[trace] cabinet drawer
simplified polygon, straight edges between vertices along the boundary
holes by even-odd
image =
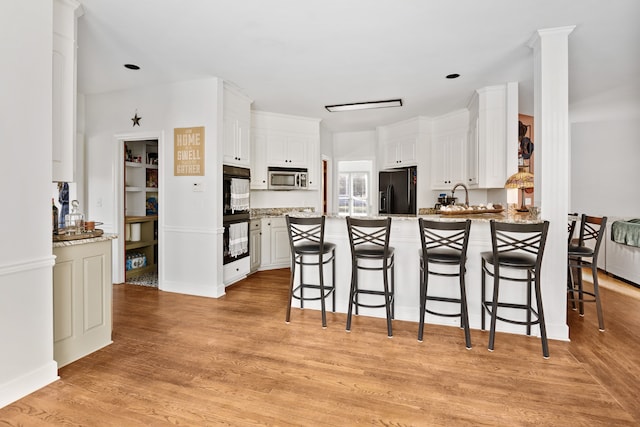
[[[223,268],[223,281],[226,286],[246,277],[250,271],[250,257],[247,256],[238,260],[224,265]]]

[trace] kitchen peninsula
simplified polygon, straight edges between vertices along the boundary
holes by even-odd
[[[390,243],[395,249],[395,319],[418,322],[419,316],[419,250],[421,246],[418,228],[418,217],[432,220],[447,221],[472,220],[468,250],[466,282],[470,328],[480,330],[481,320],[481,251],[491,251],[490,220],[513,222],[537,222],[541,220],[531,219],[528,215],[513,212],[460,215],[446,215],[392,216]],[[336,244],[336,312],[347,313],[351,270],[350,248],[345,216],[327,215],[325,227],[325,240]],[[548,337],[558,339],[565,339],[566,323],[564,317],[553,317],[554,310],[547,310],[547,306],[557,302],[545,298],[545,287],[558,285],[551,283],[542,283],[542,291],[545,308]],[[430,293],[451,297],[459,297],[458,284],[442,277],[430,277]],[[501,286],[501,299],[522,303],[526,299],[526,293],[523,285]],[[459,326],[459,319],[434,316],[426,313],[425,323]],[[499,322],[496,330],[520,334],[525,334],[525,327]],[[380,283],[380,272],[360,272],[361,283],[365,283],[370,276],[373,288]],[[384,309],[361,308],[360,314],[377,317],[385,317]],[[435,310],[455,312],[457,307],[451,304],[432,302],[441,305]],[[305,307],[319,309],[320,304],[316,301],[305,302]],[[524,318],[524,313],[508,313],[515,318]],[[317,214],[293,213],[289,215],[299,215],[308,216]],[[535,326],[531,332],[535,337],[539,332]],[[425,330],[425,340],[428,340],[428,326]],[[543,259],[543,269],[545,264],[553,260]],[[310,275],[305,275],[305,280],[309,280]],[[299,307],[294,300],[293,307]],[[561,314],[566,312],[562,307]]]

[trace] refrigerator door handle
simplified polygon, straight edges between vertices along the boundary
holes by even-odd
[[[413,178],[411,172],[407,173],[407,199],[408,203],[407,208],[408,210],[410,208],[412,204],[411,197],[411,190],[412,180]]]

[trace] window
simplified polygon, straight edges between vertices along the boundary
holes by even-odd
[[[363,216],[367,215],[369,210],[369,193],[370,181],[368,172],[339,172],[338,181],[338,215]]]

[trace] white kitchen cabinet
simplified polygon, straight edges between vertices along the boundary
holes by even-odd
[[[508,175],[507,146],[516,143],[507,141],[508,127],[517,125],[517,112],[511,114],[508,107],[509,90],[517,91],[517,86],[505,84],[487,87],[477,90],[472,97],[468,107],[469,113],[468,144],[467,149],[469,156],[467,165],[468,183],[475,188],[503,188]]]
[[[254,219],[250,221],[250,233],[249,249],[250,255],[250,272],[252,273],[258,270],[260,266],[261,262],[261,219]]]
[[[309,142],[308,165],[308,190],[319,190],[321,186],[320,185],[321,178],[322,162],[320,156],[319,139],[312,138]]]
[[[260,270],[264,270],[289,267],[290,261],[290,252],[288,232],[286,225],[286,221],[284,217],[270,217],[262,219],[261,260]]]
[[[392,142],[386,142],[383,146],[383,168],[395,168],[417,165],[416,146],[416,136],[406,136],[404,137]]]
[[[423,138],[426,131],[426,124],[422,118],[418,117],[389,125],[383,126],[377,128],[377,135],[379,143],[379,150],[378,154],[380,159],[379,165],[380,169],[386,169],[413,166],[417,165],[418,161],[418,142]]]
[[[223,282],[225,287],[230,285],[242,279],[246,278],[250,271],[250,257],[245,257],[235,261],[223,265]]]
[[[76,158],[76,52],[77,18],[81,15],[83,10],[79,1],[73,0],[54,0],[53,5],[52,75],[52,182],[75,182]]]
[[[225,83],[224,87],[223,104],[223,163],[225,164],[250,168],[250,118],[251,114],[250,110],[251,100]]]
[[[460,130],[444,134],[434,135],[432,139],[431,162],[431,187],[435,190],[450,190],[456,183],[466,183],[466,170],[467,164],[465,155],[467,136],[466,130]]]
[[[478,131],[479,121],[477,115],[472,115],[469,126],[467,141],[467,185],[472,186],[477,186],[479,178],[478,175],[479,168],[478,161]]]
[[[111,238],[103,238],[96,241],[77,243],[66,246],[62,243],[54,243],[53,253],[56,258],[53,270],[53,322],[54,358],[60,368],[111,343],[112,323],[111,245]]]
[[[252,158],[251,164],[252,174],[251,189],[268,189],[267,172],[270,166],[281,167],[304,168],[310,170],[310,189],[319,189],[319,171],[316,167],[320,157],[319,141],[320,137],[319,119],[270,113],[258,111],[253,111],[251,116],[252,136],[251,140]]]
[[[297,167],[303,168],[308,166],[308,159],[307,155],[310,142],[309,138],[303,135],[290,135],[285,133],[273,132],[267,137],[267,160],[268,166]]]
[[[268,187],[268,171],[266,155],[267,151],[267,132],[263,130],[252,128],[251,141],[251,175],[250,188],[253,190],[266,190]]]

